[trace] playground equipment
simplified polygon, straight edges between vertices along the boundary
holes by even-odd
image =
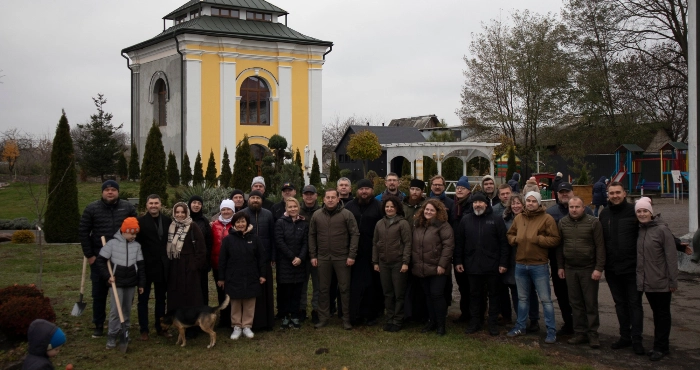
[[[688,148],[687,144],[680,142],[667,142],[662,148],[661,146],[659,160],[660,158],[661,188],[662,196],[671,196],[673,193],[674,183],[671,176],[673,170],[680,171],[684,179],[688,182],[688,167],[687,156]]]
[[[637,184],[639,182],[641,173],[641,163],[634,157],[640,157],[644,151],[642,148],[635,144],[623,144],[615,150],[616,166],[615,173],[612,177],[612,181],[623,182],[625,177],[627,177],[627,189],[634,189],[633,184]]]

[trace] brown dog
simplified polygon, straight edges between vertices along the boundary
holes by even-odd
[[[179,333],[176,345],[181,344],[181,348],[186,345],[186,340],[185,329],[192,327],[199,326],[204,332],[209,334],[210,338],[210,342],[207,348],[212,348],[216,342],[216,333],[214,330],[217,324],[221,310],[227,307],[230,300],[227,294],[224,302],[218,307],[201,306],[197,307],[184,307],[177,310],[173,314],[162,317],[160,325],[162,331],[166,331],[172,326],[176,327]]]

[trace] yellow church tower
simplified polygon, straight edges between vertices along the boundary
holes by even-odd
[[[191,0],[163,17],[163,32],[152,38],[121,50],[131,72],[132,139],[142,157],[148,132],[154,121],[160,127],[166,153],[172,149],[180,163],[186,152],[192,165],[199,151],[205,164],[211,149],[219,165],[226,147],[233,161],[236,147],[246,133],[257,158],[266,148],[268,140],[274,133],[283,136],[294,150],[299,149],[305,162],[312,162],[304,156],[322,153],[322,69],[326,56],[332,49],[332,42],[319,40],[302,34],[286,26],[288,12],[264,0]]]

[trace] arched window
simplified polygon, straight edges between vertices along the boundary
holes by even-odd
[[[154,88],[155,102],[156,102],[155,107],[154,117],[156,121],[159,126],[167,126],[166,108],[167,92],[166,85],[163,79],[158,79],[156,83]]]
[[[241,87],[240,116],[240,123],[250,125],[270,125],[270,106],[269,102],[270,92],[266,82],[261,77],[248,77],[243,83]]]

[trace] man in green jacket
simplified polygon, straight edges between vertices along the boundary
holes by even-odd
[[[326,326],[330,317],[330,289],[332,273],[336,273],[343,306],[343,327],[347,330],[353,329],[350,320],[350,287],[351,267],[355,262],[358,250],[359,230],[354,215],[341,204],[338,191],[334,189],[327,189],[324,196],[324,205],[319,211],[315,212],[311,218],[309,226],[309,252],[312,266],[318,268],[320,290],[319,295],[319,322],[314,326],[318,329]]]
[[[598,336],[599,321],[598,302],[599,281],[605,266],[605,247],[602,226],[596,217],[586,214],[583,200],[575,196],[568,201],[569,213],[559,221],[558,226],[562,241],[562,248],[557,248],[558,276],[566,281],[570,303],[573,313],[573,324],[575,336],[567,341],[570,345],[589,343],[591,348],[599,348],[600,344]]]

